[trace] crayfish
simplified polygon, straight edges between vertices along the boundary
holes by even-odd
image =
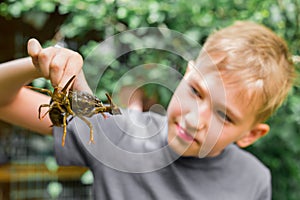
[[[90,138],[89,142],[94,144],[93,131],[93,126],[86,117],[91,117],[96,114],[100,113],[106,118],[105,112],[112,114],[121,114],[120,109],[113,103],[112,99],[108,93],[106,93],[106,96],[110,105],[104,105],[100,99],[88,93],[81,91],[77,91],[67,90],[75,78],[75,74],[66,84],[63,88],[59,87],[54,87],[53,93],[51,90],[29,86],[26,87],[45,93],[52,97],[51,98],[50,103],[40,105],[38,111],[38,118],[43,119],[48,113],[52,123],[52,126],[58,126],[63,128],[62,146],[64,146],[66,137],[67,129],[67,125],[73,118],[77,116],[86,123],[90,130]],[[41,110],[45,107],[49,107],[48,111],[41,117]],[[68,119],[69,116],[73,116],[69,120]]]

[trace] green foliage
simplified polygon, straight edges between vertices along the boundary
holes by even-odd
[[[251,0],[247,1],[239,0],[166,0],[162,1],[156,0],[62,0],[47,0],[43,1],[35,0],[6,0],[0,4],[0,15],[8,19],[25,17],[32,13],[51,13],[55,12],[67,16],[60,29],[61,34],[69,41],[78,43],[78,49],[85,58],[90,51],[96,47],[97,43],[120,32],[141,27],[165,27],[175,30],[188,36],[201,44],[212,31],[228,25],[237,20],[250,20],[265,24],[281,36],[286,39],[293,55],[300,55],[300,0],[294,0]],[[273,180],[273,200],[286,199],[295,200],[300,198],[300,160],[298,156],[300,152],[300,114],[300,92],[298,88],[294,88],[288,100],[269,121],[272,128],[270,134],[249,149],[261,159],[271,169]],[[111,64],[100,83],[102,89],[110,91],[114,89],[116,80],[132,67],[141,64],[154,62],[174,67],[183,73],[186,63],[182,58],[159,51],[151,50],[147,55],[142,51],[137,51],[124,56]],[[159,97],[165,106],[170,97],[164,89],[158,89]],[[153,86],[148,86],[147,91],[154,91]],[[97,73],[92,67],[90,73]],[[36,22],[42,19],[36,17]],[[139,59],[144,55],[142,61]]]

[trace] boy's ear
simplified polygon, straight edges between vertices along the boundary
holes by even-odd
[[[243,148],[244,148],[252,144],[260,138],[264,136],[268,133],[270,129],[269,125],[261,123],[259,124],[258,124],[254,127],[245,135],[237,141],[236,142],[237,145]]]

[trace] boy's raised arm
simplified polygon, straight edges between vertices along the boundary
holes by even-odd
[[[31,39],[28,43],[28,52],[31,57],[19,59],[1,64],[0,65],[0,119],[7,122],[24,127],[42,134],[51,134],[52,130],[50,126],[52,124],[48,115],[42,120],[38,120],[38,109],[41,104],[48,104],[50,100],[50,97],[23,87],[26,84],[38,77],[44,77],[50,80],[54,86],[63,86],[69,79],[72,75],[78,75],[72,88],[79,90],[84,90],[90,92],[90,90],[85,80],[82,70],[81,70],[83,63],[82,57],[76,52],[63,48],[50,47],[43,49],[37,40]]]

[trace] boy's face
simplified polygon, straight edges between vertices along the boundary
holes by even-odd
[[[177,153],[184,156],[193,156],[197,157],[214,156],[219,155],[226,146],[234,142],[243,147],[248,146],[267,133],[269,129],[268,125],[264,124],[253,124],[255,120],[255,112],[253,108],[249,106],[249,102],[245,102],[245,98],[238,98],[240,90],[236,90],[233,86],[226,85],[226,79],[221,80],[217,71],[207,71],[201,69],[201,72],[193,66],[189,65],[188,69],[182,81],[181,81],[172,98],[168,108],[168,142],[172,149]]]

